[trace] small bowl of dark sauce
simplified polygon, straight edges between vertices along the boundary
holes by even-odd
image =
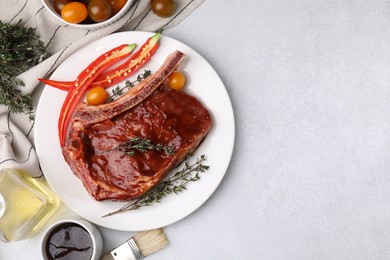
[[[45,231],[41,240],[41,252],[43,259],[48,260],[99,260],[102,252],[102,238],[98,229],[92,224],[84,220],[62,220],[53,224]]]

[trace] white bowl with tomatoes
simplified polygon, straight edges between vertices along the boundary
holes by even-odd
[[[76,27],[88,29],[98,29],[114,23],[120,18],[129,10],[133,0],[61,0],[41,0],[46,9],[57,19],[66,24]]]

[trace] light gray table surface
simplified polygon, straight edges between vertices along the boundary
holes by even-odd
[[[180,24],[164,33],[194,48],[213,66],[223,81],[231,99],[235,115],[236,139],[234,151],[229,168],[220,186],[209,200],[191,215],[165,228],[171,242],[169,247],[147,259],[328,259],[390,259],[390,2],[383,0],[341,0],[337,1],[289,0],[261,0],[239,1],[207,0]],[[28,240],[7,244],[0,244],[0,259],[39,259],[39,236]],[[106,252],[134,234],[101,228]],[[65,209],[60,218],[73,215]]]

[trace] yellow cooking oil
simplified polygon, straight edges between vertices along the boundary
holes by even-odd
[[[0,174],[0,240],[7,242],[24,239],[35,235],[48,221],[59,207],[61,203],[54,193],[50,189],[47,183],[43,178],[34,178],[28,173],[24,171],[15,169],[5,169]]]

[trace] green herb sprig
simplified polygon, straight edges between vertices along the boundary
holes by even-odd
[[[113,89],[112,88],[111,94],[107,101],[107,103],[114,101],[114,100],[122,95],[123,95],[125,90],[129,90],[131,88],[136,84],[134,83],[140,82],[145,79],[152,74],[150,70],[145,70],[143,73],[138,75],[136,80],[131,82],[130,80],[126,80],[125,84],[126,85],[122,87],[118,86]]]
[[[17,24],[12,24],[0,21],[0,100],[0,104],[7,106],[10,112],[15,113],[24,113],[29,115],[30,120],[34,120],[33,107],[33,103],[30,95],[21,92],[18,88],[20,87],[24,87],[24,82],[15,77],[40,62],[49,56],[43,42],[41,41],[36,33],[36,29],[33,28],[23,27],[21,19]]]
[[[115,148],[116,150],[123,151],[126,155],[133,156],[135,155],[135,150],[137,150],[142,153],[146,152],[148,150],[162,151],[162,150],[167,154],[174,154],[175,152],[174,148],[172,146],[168,146],[160,144],[154,144],[150,139],[144,138],[138,136],[136,137],[131,139],[127,142],[126,142]]]
[[[138,209],[144,206],[150,206],[156,203],[160,203],[163,198],[173,193],[177,194],[187,189],[186,186],[188,183],[197,181],[201,178],[199,174],[207,172],[210,167],[204,164],[206,159],[206,155],[202,155],[192,164],[188,164],[188,156],[185,161],[183,169],[177,172],[152,188],[146,193],[138,199],[132,201],[128,203],[124,206],[118,210],[107,214],[101,217],[105,217],[120,213]]]

